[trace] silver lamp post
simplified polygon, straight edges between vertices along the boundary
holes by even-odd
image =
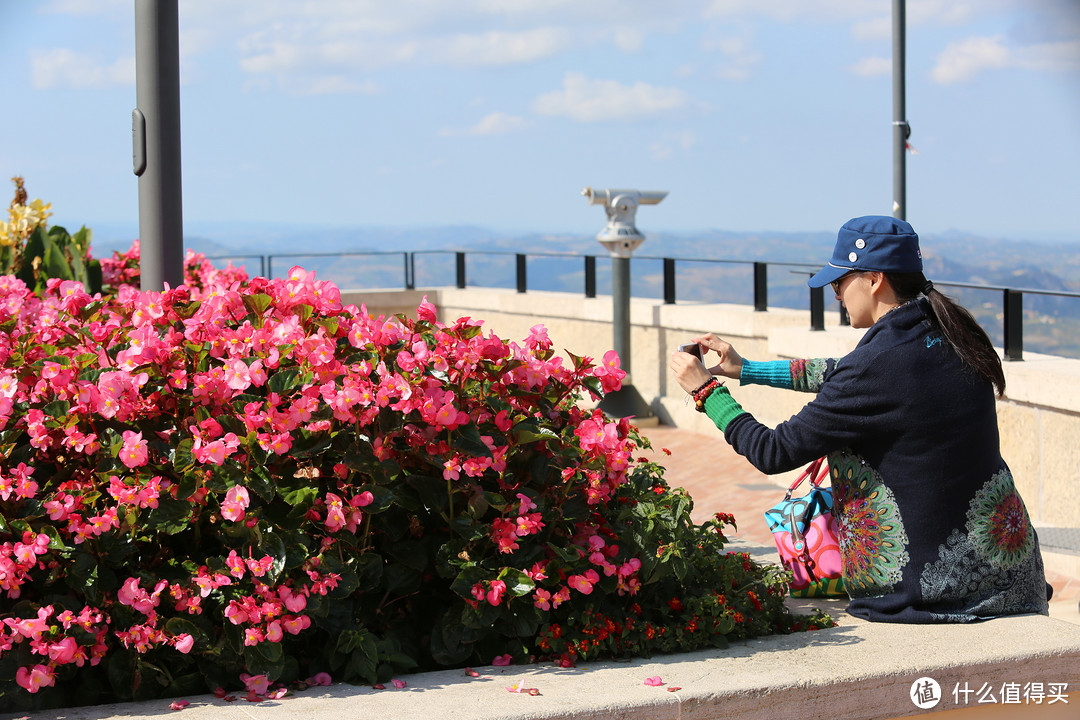
[[[636,210],[641,205],[656,205],[667,196],[668,191],[648,191],[609,189],[595,189],[587,187],[581,192],[591,205],[603,205],[608,221],[596,238],[610,253],[612,266],[613,330],[613,347],[620,358],[620,366],[627,374],[620,390],[606,395],[599,405],[600,409],[612,418],[633,417],[640,419],[654,418],[651,409],[632,384],[630,334],[630,258],[633,252],[646,238],[635,226]]]
[[[178,0],[135,0],[136,72],[136,108],[132,114],[133,152],[133,171],[138,176],[141,290],[161,291],[166,283],[175,288],[183,282],[183,241],[180,132],[179,44],[178,35]]]

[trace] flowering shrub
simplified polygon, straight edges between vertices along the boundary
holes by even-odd
[[[725,516],[699,527],[689,521],[690,498],[666,485],[660,466],[632,458],[643,441],[627,421],[612,422],[579,404],[619,387],[623,374],[612,352],[598,365],[586,358],[559,359],[539,325],[522,344],[500,340],[466,317],[443,325],[425,300],[416,319],[372,317],[362,308],[342,305],[337,287],[294,267],[287,278],[208,286],[198,295],[187,286],[150,294],[121,283],[114,297],[90,296],[78,282],[51,280],[39,298],[16,278],[0,276],[0,711],[207,692],[227,679],[287,684],[326,673],[346,682],[383,683],[400,671],[547,658],[560,662],[722,645],[728,639],[791,630],[822,618],[794,618],[785,610],[783,574],[723,551]]]
[[[97,260],[90,256],[91,231],[84,227],[71,236],[62,226],[49,228],[47,222],[52,213],[50,204],[37,199],[29,201],[22,177],[13,177],[16,191],[9,208],[7,221],[0,220],[0,275],[14,275],[40,293],[49,279],[77,280],[93,292],[101,289],[101,270]]]
[[[183,271],[185,284],[188,288],[192,299],[201,299],[203,293],[212,286],[218,285],[230,287],[237,283],[246,283],[249,279],[243,268],[234,268],[230,261],[224,269],[217,269],[203,254],[186,250]],[[127,252],[115,252],[111,258],[105,258],[100,261],[102,271],[104,290],[115,293],[123,284],[139,287],[141,278],[140,265],[140,242],[137,238]]]

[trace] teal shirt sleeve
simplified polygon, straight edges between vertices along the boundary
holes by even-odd
[[[726,431],[727,425],[738,416],[746,412],[731,395],[728,388],[722,385],[715,388],[706,398],[704,402],[705,413],[722,432]]]
[[[836,365],[836,359],[808,359],[784,360],[757,362],[744,359],[740,377],[740,384],[755,384],[807,392],[818,392],[823,384],[825,375]]]
[[[743,359],[740,377],[740,383],[744,385],[755,384],[788,389],[793,389],[791,366],[790,361],[780,360],[759,362]]]

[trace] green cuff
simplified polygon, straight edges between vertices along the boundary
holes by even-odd
[[[728,425],[733,419],[746,412],[731,396],[726,386],[717,386],[704,401],[705,412],[708,416],[721,431],[725,432]]]
[[[740,377],[740,385],[756,384],[780,388],[792,389],[793,385],[790,366],[790,361],[781,360],[757,362],[743,359]]]

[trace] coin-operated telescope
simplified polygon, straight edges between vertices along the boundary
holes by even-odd
[[[590,204],[603,205],[608,219],[604,228],[596,238],[610,252],[612,269],[613,327],[613,348],[619,356],[621,368],[627,373],[620,390],[607,394],[599,405],[601,410],[611,417],[634,417],[639,425],[658,422],[649,405],[632,384],[630,372],[631,361],[630,342],[630,261],[632,253],[646,238],[635,226],[636,210],[641,205],[656,205],[667,196],[668,191],[644,191],[621,189],[607,189],[595,190],[587,186],[582,192]]]
[[[582,192],[590,204],[604,206],[608,221],[605,227],[597,236],[598,241],[605,246],[613,257],[628,257],[645,240],[645,236],[639,232],[635,225],[636,212],[639,205],[654,205],[660,203],[667,195],[668,191],[646,191],[615,189],[602,189],[596,190],[587,186]]]

